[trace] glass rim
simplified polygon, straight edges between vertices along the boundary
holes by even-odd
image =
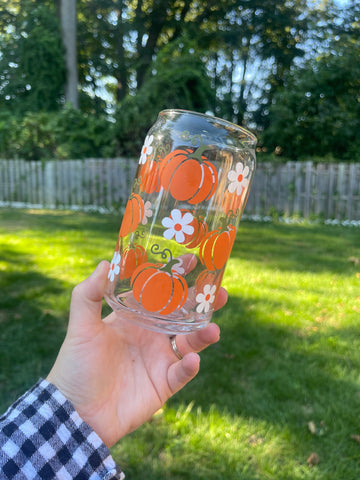
[[[170,113],[177,113],[188,114],[204,118],[204,119],[209,120],[213,122],[215,121],[225,126],[230,127],[237,131],[241,131],[242,133],[246,134],[250,141],[252,140],[256,146],[257,140],[256,135],[246,128],[238,125],[230,121],[221,118],[214,115],[193,111],[184,109],[170,108],[168,109],[164,109],[159,112],[159,116],[163,114]]]

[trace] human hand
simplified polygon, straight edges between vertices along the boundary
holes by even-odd
[[[198,373],[200,359],[197,353],[219,340],[220,331],[218,326],[212,323],[203,329],[186,335],[176,336],[177,347],[184,356],[180,362],[171,348],[169,336],[144,329],[125,320],[111,323],[101,321],[102,302],[109,266],[108,262],[102,261],[92,275],[74,288],[71,301],[69,322],[67,334],[56,361],[47,378],[49,382],[54,384],[73,405],[84,421],[88,423],[109,448],[124,435],[136,429],[147,420],[174,394],[186,385]],[[221,287],[216,301],[215,310],[226,304],[227,292]]]

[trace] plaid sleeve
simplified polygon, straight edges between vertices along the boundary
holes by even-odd
[[[124,480],[124,475],[116,465],[107,448],[95,432],[82,420],[73,407],[56,388],[45,380],[41,380],[16,401],[0,419],[0,478],[6,480],[58,479],[63,480]]]

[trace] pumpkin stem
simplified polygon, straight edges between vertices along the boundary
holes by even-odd
[[[180,265],[181,263],[181,261],[179,259],[171,257],[169,260],[164,266],[159,269],[170,274],[174,273],[172,271],[173,266],[179,263]]]
[[[166,272],[170,274],[172,274],[172,268],[175,264],[179,263],[181,264],[180,260],[176,258],[173,258],[172,253],[169,249],[165,248],[164,250],[160,250],[160,246],[157,244],[153,244],[150,250],[151,252],[152,253],[156,255],[160,255],[163,260],[165,260],[169,258],[168,262],[161,267],[161,270]]]
[[[200,145],[195,151],[192,155],[191,153],[191,158],[193,158],[199,160],[200,162],[203,160],[202,157],[203,152],[210,149],[210,146],[208,145]]]

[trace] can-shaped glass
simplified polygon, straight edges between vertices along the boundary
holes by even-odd
[[[244,128],[213,116],[182,110],[165,110],[160,113],[156,122],[150,129],[144,141],[134,182],[123,216],[115,249],[109,270],[105,299],[118,316],[154,331],[172,334],[186,333],[205,327],[210,321],[227,261],[234,243],[241,216],[247,200],[256,165],[255,155],[256,137]]]

